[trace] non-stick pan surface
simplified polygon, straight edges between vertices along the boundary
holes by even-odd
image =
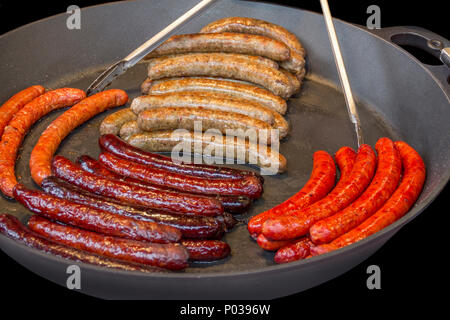
[[[303,290],[342,274],[374,253],[399,229],[423,210],[437,195],[448,180],[450,172],[450,139],[448,129],[450,118],[448,90],[431,72],[412,57],[391,43],[364,30],[340,21],[336,21],[349,74],[359,105],[366,142],[372,145],[382,136],[405,140],[418,150],[426,162],[428,173],[425,188],[415,207],[402,219],[374,236],[344,249],[323,256],[284,265],[274,265],[272,253],[264,252],[250,239],[245,225],[240,225],[225,237],[232,249],[232,256],[224,261],[211,264],[195,264],[184,272],[163,274],[144,274],[106,269],[79,263],[82,271],[82,292],[96,296],[110,298],[198,298],[203,299],[226,298],[269,298],[282,296]],[[85,89],[103,69],[124,56],[194,4],[196,0],[170,1],[130,1],[92,7],[82,10],[81,30],[66,29],[66,15],[59,15],[25,26],[0,37],[0,72],[2,79],[0,98],[2,102],[20,89],[38,83],[50,88],[67,86]],[[250,16],[280,24],[298,35],[308,52],[308,76],[300,95],[289,100],[289,112],[287,117],[293,127],[290,135],[281,145],[281,152],[288,159],[288,171],[282,175],[266,177],[264,197],[256,202],[248,216],[261,212],[281,202],[299,190],[308,179],[312,165],[313,151],[324,150],[333,153],[345,145],[356,147],[353,129],[347,118],[344,98],[338,89],[338,80],[322,17],[313,13],[290,8],[252,2],[234,1],[219,1],[206,12],[188,23],[179,33],[193,33],[209,22],[225,16]],[[66,285],[66,267],[74,263],[33,250],[0,236],[0,246],[6,253],[31,270],[57,283]],[[97,141],[99,124],[106,114],[101,114],[74,131],[65,140],[57,152],[74,160],[78,155],[87,154],[96,157],[99,152]],[[32,148],[47,125],[62,112],[55,112],[36,124],[25,140],[17,164],[16,171],[22,182],[35,187],[30,177],[28,162]],[[146,64],[138,64],[113,83],[112,87],[125,89],[132,99],[139,95],[139,86],[146,76]],[[31,214],[17,203],[1,198],[0,211],[12,213],[25,222]],[[440,76],[445,69],[435,69]]]

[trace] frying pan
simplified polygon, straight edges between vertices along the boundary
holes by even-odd
[[[369,31],[361,27],[335,20],[353,89],[358,103],[366,142],[372,145],[382,136],[405,140],[419,151],[427,165],[427,179],[423,192],[412,210],[400,220],[369,238],[337,251],[302,261],[281,265],[273,264],[273,254],[262,250],[251,240],[244,224],[239,226],[224,238],[232,246],[232,256],[225,261],[209,264],[195,264],[184,272],[161,274],[148,274],[111,270],[81,263],[81,291],[90,295],[107,298],[194,299],[260,299],[280,297],[310,288],[344,273],[370,256],[401,228],[423,211],[445,186],[450,177],[450,117],[448,69],[445,65],[435,66],[424,65],[396,44],[413,44],[438,55],[441,47],[449,47],[450,41],[420,28],[402,27]],[[128,1],[86,8],[81,11],[81,30],[66,29],[66,14],[61,14],[24,26],[0,37],[0,72],[2,79],[0,100],[4,101],[16,92],[32,84],[41,84],[51,88],[71,86],[85,89],[103,69],[125,55],[195,4],[196,0]],[[312,153],[320,148],[334,154],[340,146],[355,146],[353,128],[347,119],[345,101],[339,89],[339,82],[322,16],[311,12],[262,3],[226,0],[218,2],[186,25],[179,33],[193,33],[209,22],[227,16],[248,16],[266,20],[282,25],[299,36],[308,53],[308,74],[301,94],[289,100],[289,117],[293,130],[280,149],[288,161],[288,172],[281,175],[267,177],[263,199],[257,201],[249,215],[253,215],[276,205],[296,192],[307,180],[312,167]],[[54,282],[65,286],[67,278],[66,267],[75,263],[34,250],[1,236],[0,245],[3,251],[28,269]],[[63,143],[58,152],[72,159],[82,154],[97,156],[99,152],[96,139],[103,114],[74,131]],[[36,124],[25,140],[15,169],[22,182],[33,187],[28,168],[28,160],[32,148],[47,125],[62,112],[55,112]],[[138,64],[114,82],[112,86],[126,90],[132,98],[139,95],[139,85],[145,78],[146,64]],[[0,211],[12,213],[26,223],[29,213],[12,200],[0,199]]]

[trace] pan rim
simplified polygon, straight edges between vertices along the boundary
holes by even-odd
[[[124,276],[129,276],[159,278],[192,279],[205,279],[263,275],[264,274],[280,271],[287,272],[305,265],[310,266],[321,263],[323,259],[331,259],[337,255],[346,254],[350,253],[360,246],[365,246],[386,234],[402,227],[417,216],[427,208],[443,190],[450,179],[450,168],[446,173],[441,175],[440,181],[435,188],[422,203],[416,205],[403,217],[382,230],[364,239],[353,244],[325,254],[308,259],[296,261],[288,264],[266,266],[249,270],[225,272],[189,273],[146,273],[135,271],[128,271],[102,267],[80,262],[76,262],[85,269],[90,269],[96,272],[106,272],[117,275]],[[351,27],[382,40],[396,50],[399,50],[423,69],[441,88],[440,83],[434,75],[419,61],[412,55],[380,36],[360,26],[338,19],[334,19],[347,26]],[[74,260],[69,260],[31,248],[18,241],[13,240],[2,235],[2,240],[10,241],[14,245],[33,254],[40,256],[45,259],[49,259],[59,263],[66,263]],[[24,25],[0,35],[0,41],[23,28],[26,28],[38,23],[67,14],[63,12]],[[108,3],[90,6],[82,8],[81,10],[104,6],[123,5],[122,0]],[[272,4],[262,3],[262,5],[267,5],[279,7],[286,7],[295,10],[312,13],[320,16],[320,14],[312,11]],[[132,2],[142,2],[142,0],[135,0]],[[443,92],[444,95],[449,99],[447,95]]]

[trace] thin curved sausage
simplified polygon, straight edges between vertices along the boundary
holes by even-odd
[[[200,52],[216,52],[237,53],[251,55],[262,56],[277,61],[282,61],[287,60],[290,56],[290,49],[283,43],[274,39],[258,35],[251,35],[239,33],[217,33],[207,34],[203,33],[175,35],[171,37],[144,58],[149,58],[167,55]]]
[[[387,138],[380,138],[376,144],[375,148],[378,154],[378,161],[375,175],[369,186],[359,198],[349,206],[333,215],[329,217],[319,221],[312,225],[309,231],[311,239],[316,245],[330,242],[341,235],[349,231],[361,223],[378,210],[390,197],[397,187],[400,180],[401,170],[402,166],[400,156],[394,144],[394,142]]]
[[[15,94],[2,105],[0,107],[0,138],[3,134],[4,129],[9,122],[12,118],[14,114],[18,112],[21,109],[28,103],[45,92],[45,88],[39,85],[35,85],[25,89]]]
[[[32,126],[36,122],[45,115],[54,110],[70,106],[84,99],[86,95],[84,91],[78,89],[66,88],[62,88],[44,93],[27,104],[15,114],[4,131],[0,145],[0,189],[6,196],[13,197],[13,189],[17,182],[14,170],[17,154],[21,144],[26,134]]]
[[[406,143],[398,140],[395,145],[400,154],[403,167],[403,176],[398,187],[386,203],[375,213],[358,226],[350,231],[337,238],[330,243],[317,246],[311,248],[312,255],[319,255],[351,244],[370,236],[395,222],[407,213],[415,203],[421,192],[426,178],[426,171],[424,162],[418,153],[410,146]]]
[[[57,256],[61,258],[105,267],[130,271],[151,272],[165,272],[165,270],[157,267],[117,260],[104,257],[86,252],[64,245],[58,243],[41,236],[25,227],[17,218],[9,214],[0,214],[0,233],[11,239],[24,244],[29,247]]]
[[[61,156],[55,156],[52,163],[52,171],[56,177],[68,182],[90,192],[104,196],[117,199],[126,203],[144,206],[154,209],[172,212],[177,212],[185,214],[215,216],[223,213],[223,207],[219,201],[214,199],[193,195],[179,194],[174,192],[154,191],[148,188],[130,184],[119,180],[111,179],[87,172],[78,167],[69,160]]]
[[[96,115],[109,109],[123,105],[128,101],[128,96],[125,91],[118,89],[113,89],[100,92],[81,101],[65,112],[52,122],[41,135],[37,143],[31,153],[29,164],[33,180],[39,185],[44,178],[51,175],[51,160],[63,139],[74,129],[87,121]]]
[[[336,171],[335,164],[331,156],[326,151],[318,151],[314,153],[313,160],[313,169],[309,180],[301,190],[291,197],[282,203],[270,209],[251,218],[247,227],[250,234],[255,237],[261,233],[263,223],[269,219],[285,214],[289,211],[295,209],[302,209],[325,197],[335,184]]]
[[[376,157],[374,152],[370,146],[366,145],[360,145],[355,163],[351,173],[340,186],[335,188],[323,199],[304,209],[294,211],[286,215],[267,220],[263,225],[262,232],[267,238],[274,240],[284,240],[295,239],[308,233],[310,227],[316,222],[330,216],[346,207],[362,194],[371,181],[374,174],[376,163]]]
[[[178,242],[181,238],[181,232],[173,227],[159,224],[152,222],[139,220],[132,218],[118,215],[82,204],[76,203],[34,190],[28,189],[19,183],[14,189],[14,198],[29,210],[46,218],[88,230],[108,235],[126,238],[141,241],[160,243]]]
[[[56,242],[81,250],[107,257],[132,262],[174,270],[180,270],[187,267],[189,255],[185,248],[180,244],[166,244],[148,243],[127,239],[110,236],[106,236],[93,232],[51,222],[34,214],[28,222],[28,227],[33,231],[44,237]]]
[[[262,191],[262,186],[258,178],[254,176],[248,176],[242,179],[229,180],[221,179],[208,180],[203,178],[195,177],[174,173],[170,173],[166,171],[135,163],[122,159],[108,153],[101,153],[98,160],[107,168],[117,174],[161,186],[176,189],[182,192],[191,192],[199,194],[215,194],[239,196],[246,196],[253,199],[261,197]]]

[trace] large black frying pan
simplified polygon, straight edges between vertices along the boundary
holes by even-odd
[[[370,256],[401,228],[425,209],[444,187],[450,177],[450,114],[448,72],[447,66],[425,66],[392,42],[422,46],[437,55],[441,46],[449,47],[449,41],[422,29],[394,28],[372,32],[341,21],[335,21],[354,92],[359,102],[364,134],[367,142],[372,145],[382,136],[405,140],[418,150],[426,162],[428,173],[425,187],[416,205],[406,216],[382,231],[358,243],[329,254],[284,265],[274,265],[272,253],[263,252],[249,237],[245,226],[241,225],[225,237],[232,247],[232,258],[216,264],[196,264],[182,273],[146,274],[111,270],[81,263],[82,291],[91,295],[108,298],[150,298],[155,299],[274,298],[301,291],[338,276]],[[59,15],[19,28],[0,37],[0,72],[1,76],[0,101],[5,100],[19,90],[33,84],[41,84],[51,88],[72,86],[85,89],[103,69],[124,56],[195,4],[197,0],[127,1],[82,9],[81,30],[67,30],[66,14]],[[264,198],[256,203],[250,214],[255,214],[276,205],[297,191],[307,180],[311,170],[313,152],[322,149],[332,153],[342,146],[355,146],[353,129],[347,118],[344,99],[338,87],[339,82],[322,16],[311,12],[261,3],[222,0],[187,24],[179,33],[193,33],[209,22],[227,16],[250,16],[280,24],[298,35],[308,52],[308,75],[301,95],[290,100],[288,118],[294,128],[280,150],[288,159],[288,171],[282,175],[266,178]],[[37,274],[62,285],[66,285],[66,267],[73,263],[26,247],[2,236],[0,240],[1,248],[14,259]],[[58,152],[73,159],[80,154],[98,155],[97,139],[99,123],[105,115],[100,115],[71,134],[64,142]],[[54,113],[35,126],[26,139],[16,170],[24,183],[32,187],[28,166],[29,155],[41,132],[60,113]],[[139,94],[139,86],[145,77],[145,64],[139,64],[113,83],[113,87],[125,89],[133,98]],[[16,203],[0,199],[1,212],[10,212],[26,222],[30,214]]]

